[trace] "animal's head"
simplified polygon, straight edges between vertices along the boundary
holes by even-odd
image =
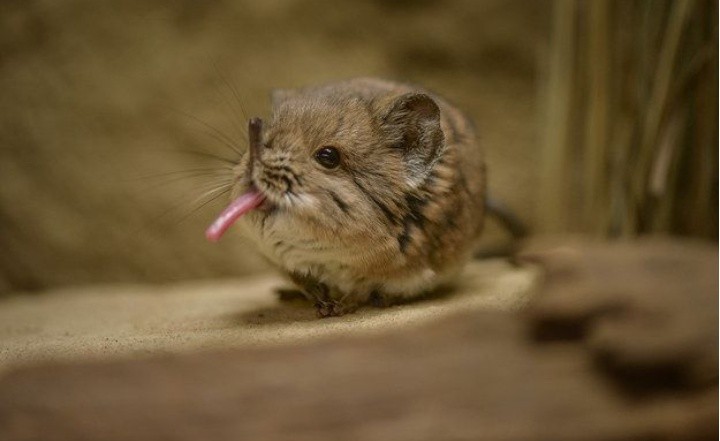
[[[209,239],[216,239],[240,215],[257,208],[257,213],[250,218],[279,217],[291,222],[294,228],[307,230],[297,232],[318,239],[360,235],[393,221],[393,212],[404,200],[405,194],[425,179],[444,147],[444,139],[440,124],[440,110],[432,98],[423,93],[370,94],[347,87],[333,87],[276,92],[273,96],[273,117],[265,128],[257,118],[250,121],[250,148],[236,168],[236,185],[233,205],[228,208],[233,216],[221,216],[215,224],[220,227],[208,232]]]

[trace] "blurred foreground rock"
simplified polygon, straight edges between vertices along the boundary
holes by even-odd
[[[540,339],[582,340],[598,365],[618,376],[627,376],[628,385],[636,388],[699,387],[718,383],[718,257],[716,248],[701,243],[657,241],[645,241],[641,245],[624,243],[612,245],[592,244],[549,247],[539,251],[526,250],[524,258],[541,262],[546,271],[546,280],[529,313],[536,337]]]
[[[577,245],[553,246],[526,253],[525,258],[538,261],[549,270],[533,304],[524,314],[477,312],[448,317],[421,327],[368,337],[341,338],[278,348],[239,350],[145,360],[27,368],[7,375],[0,382],[0,439],[35,440],[155,439],[434,440],[703,440],[717,439],[717,250],[714,246],[661,243],[640,243],[632,245]]]

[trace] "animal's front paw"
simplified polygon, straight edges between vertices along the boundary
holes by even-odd
[[[345,315],[345,314],[354,312],[357,308],[351,305],[346,304],[338,300],[324,300],[322,301],[318,301],[315,303],[316,313],[319,318],[336,317]]]

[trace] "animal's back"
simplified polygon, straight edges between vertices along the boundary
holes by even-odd
[[[404,94],[416,92],[428,94],[440,107],[440,121],[446,145],[445,151],[427,180],[414,192],[409,192],[405,195],[408,211],[402,214],[401,230],[397,237],[401,256],[402,268],[389,265],[382,277],[399,280],[384,283],[387,291],[398,291],[394,294],[412,294],[424,284],[431,286],[453,275],[474,251],[483,226],[486,185],[486,172],[483,152],[478,142],[473,124],[465,114],[442,97],[417,86],[373,78],[357,78],[321,87],[331,94],[343,89],[361,95],[370,101],[390,101]],[[429,270],[438,280],[428,277]],[[408,279],[403,278],[404,273],[409,275]]]

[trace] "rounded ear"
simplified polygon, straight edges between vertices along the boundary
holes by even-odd
[[[388,112],[384,118],[383,125],[392,145],[403,150],[408,161],[414,165],[421,165],[428,166],[436,157],[440,153],[444,138],[440,123],[440,109],[436,102],[428,95],[421,93],[408,93],[400,96],[393,101]]]
[[[440,115],[440,109],[433,99],[428,95],[421,93],[408,93],[402,95],[394,100],[390,111],[385,118],[386,122],[398,122],[407,121],[409,117],[415,122],[431,122],[436,121],[439,125]]]
[[[271,91],[271,104],[273,108],[277,108],[281,104],[297,94],[297,91],[292,89],[275,89]]]

